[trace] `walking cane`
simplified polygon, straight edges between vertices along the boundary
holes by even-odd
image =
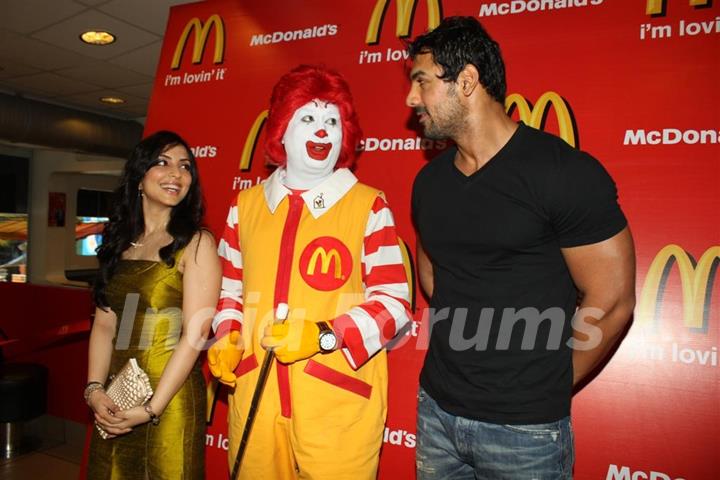
[[[247,444],[259,403],[275,356],[274,352],[271,348],[270,350],[266,350],[263,362],[252,398],[242,437],[239,445],[230,479],[236,480]],[[289,310],[287,303],[279,303],[276,308],[274,324],[283,323],[287,318]]]

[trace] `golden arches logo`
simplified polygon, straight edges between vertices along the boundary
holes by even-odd
[[[299,259],[299,268],[301,276],[307,285],[319,291],[331,291],[339,289],[350,279],[353,268],[354,260],[347,246],[337,238],[329,236],[323,236],[310,241],[303,250]],[[331,272],[331,266],[335,267]],[[320,267],[318,273],[318,263]]]
[[[252,158],[260,132],[268,116],[269,110],[263,110],[256,118],[247,135],[241,156],[239,166],[240,170],[250,170]]]
[[[664,13],[666,0],[646,0],[646,15],[661,15]],[[689,6],[710,6],[710,0],[688,0]]]
[[[321,274],[325,275],[329,272],[331,261],[334,260],[334,279],[342,279],[342,264],[340,254],[336,249],[331,249],[327,251],[322,247],[317,247],[311,256],[306,271],[307,275],[315,275],[317,264],[320,263],[320,270]]]
[[[656,256],[651,264],[647,274],[638,305],[637,315],[639,324],[646,324],[656,321],[659,304],[665,291],[666,282],[672,267],[676,264],[679,272],[682,291],[683,322],[686,327],[693,328],[702,328],[706,325],[710,310],[713,278],[720,262],[720,246],[713,246],[707,249],[696,264],[687,252],[677,245],[673,244],[664,247]]]
[[[186,25],[179,39],[172,60],[171,69],[179,69],[181,59],[191,31],[194,33],[193,51],[191,60],[193,64],[200,63],[212,26],[215,26],[215,44],[213,62],[216,64],[222,63],[224,54],[224,46],[225,40],[224,25],[221,18],[218,14],[214,14],[209,17],[205,23],[201,22],[197,17],[191,19]]]
[[[395,0],[397,17],[396,18],[396,36],[401,37],[405,37],[409,35],[410,26],[417,0]],[[366,35],[366,44],[373,44],[378,42],[381,24],[390,0],[377,0],[370,18]],[[434,29],[440,22],[441,12],[439,0],[426,0],[427,6],[428,26],[428,30]]]
[[[559,136],[569,144],[574,147],[576,146],[576,135],[571,114],[569,109],[564,99],[554,91],[549,91],[540,96],[533,108],[524,97],[516,93],[511,94],[506,97],[505,104],[506,112],[510,115],[513,108],[517,109],[519,117],[525,124],[534,128],[539,129],[543,128],[546,112],[550,106],[553,106],[557,119],[559,132]]]

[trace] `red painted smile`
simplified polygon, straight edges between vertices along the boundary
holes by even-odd
[[[309,156],[313,159],[321,161],[325,160],[328,156],[332,147],[332,143],[316,143],[309,140],[306,144],[306,149]]]

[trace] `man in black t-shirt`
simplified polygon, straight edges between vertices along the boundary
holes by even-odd
[[[615,184],[599,162],[556,137],[515,122],[504,112],[505,74],[499,48],[474,17],[452,17],[444,20],[436,29],[415,39],[408,48],[413,62],[407,104],[415,110],[428,138],[453,140],[456,146],[438,156],[420,171],[413,186],[412,211],[418,234],[418,268],[421,285],[430,297],[430,343],[419,381],[417,479],[571,479],[574,456],[570,411],[572,388],[598,366],[624,330],[634,307],[634,249],[625,218],[618,205]]]

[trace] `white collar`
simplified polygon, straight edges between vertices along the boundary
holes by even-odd
[[[333,207],[358,181],[352,172],[346,168],[339,168],[317,186],[300,194],[304,201],[309,211],[314,218],[318,218]],[[285,197],[291,194],[291,190],[286,187],[283,182],[286,176],[286,171],[284,167],[278,167],[263,184],[266,203],[272,214]]]

